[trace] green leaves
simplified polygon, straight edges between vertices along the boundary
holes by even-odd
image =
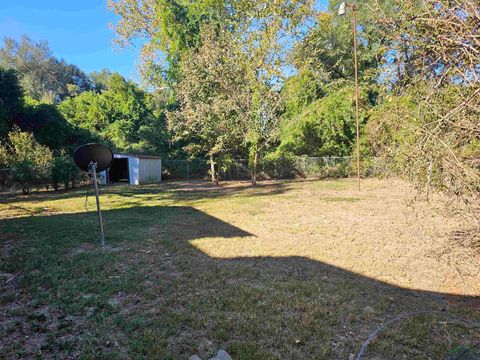
[[[174,132],[176,140],[188,139],[200,145],[195,148],[203,153],[214,154],[232,149],[234,145],[239,143],[242,129],[239,123],[243,103],[242,98],[247,87],[244,56],[239,47],[236,39],[229,33],[224,31],[219,33],[213,26],[202,28],[202,44],[198,50],[191,50],[185,54],[181,66],[181,80],[175,88],[181,107],[177,110],[168,113],[168,126]]]
[[[52,153],[48,148],[37,143],[32,133],[22,132],[17,129],[9,133],[8,139],[9,143],[1,150],[3,161],[7,166],[11,168],[12,172],[13,181],[18,184],[25,194],[29,193],[34,185],[48,183],[50,176]]]
[[[103,76],[101,80],[101,86],[105,88],[99,93],[91,91],[81,93],[75,97],[67,99],[58,106],[60,110],[70,123],[95,134],[104,139],[119,151],[125,152],[134,151],[140,152],[147,151],[152,151],[157,154],[164,150],[168,138],[165,129],[165,123],[163,113],[156,108],[156,104],[151,95],[144,92],[131,82],[126,80],[118,74],[108,74],[107,78]]]
[[[325,96],[304,107],[300,113],[290,117],[285,116],[282,122],[281,141],[278,151],[297,155],[322,156],[350,156],[355,139],[355,111],[354,89],[352,85],[345,84],[337,88],[330,89]],[[360,93],[362,109],[372,107],[369,102],[367,88]],[[366,122],[366,112],[362,110],[360,122]]]
[[[59,185],[63,185],[66,190],[69,186],[73,187],[76,181],[80,179],[81,174],[79,168],[74,164],[72,155],[65,151],[61,151],[53,157],[52,167],[51,172],[51,181],[54,188],[56,191],[59,187]]]
[[[4,45],[0,50],[0,66],[11,69],[15,69],[18,73],[19,79],[25,94],[37,100],[41,100],[45,102],[53,103],[66,98],[69,94],[69,85],[75,85],[79,91],[84,91],[91,88],[91,83],[87,75],[76,66],[58,59],[52,54],[47,42],[33,42],[28,36],[24,35],[19,43],[11,38],[5,38]]]
[[[117,34],[116,42],[123,46],[133,42],[140,38],[144,40],[141,53],[141,71],[143,78],[152,81],[159,86],[163,80],[173,84],[178,78],[178,66],[181,56],[190,49],[198,47],[200,43],[200,29],[201,25],[220,21],[224,9],[224,2],[217,0],[203,0],[194,2],[183,0],[109,0],[109,8],[121,17],[120,21],[114,26]]]
[[[313,8],[312,0],[267,1],[251,0],[202,0],[198,1],[176,0],[109,0],[109,8],[122,18],[115,26],[118,43],[123,46],[142,40],[141,64],[141,70],[143,78],[158,86],[165,82],[173,86],[179,79],[180,63],[182,56],[190,50],[200,48],[202,44],[202,27],[209,26],[215,27],[220,31],[228,31],[244,42],[244,47],[250,55],[255,55],[250,59],[255,67],[267,69],[271,73],[285,55],[286,48],[280,46],[279,38],[285,39],[294,32],[298,31]]]

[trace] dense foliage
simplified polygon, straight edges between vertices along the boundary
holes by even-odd
[[[50,184],[55,188],[73,186],[79,178],[79,174],[72,161],[72,151],[81,144],[93,141],[106,143],[115,151],[144,153],[165,155],[169,149],[169,135],[166,130],[165,117],[166,100],[168,96],[158,91],[148,93],[118,74],[105,70],[93,73],[89,76],[77,72],[77,68],[53,57],[45,43],[35,44],[25,36],[20,44],[10,39],[6,39],[5,47],[0,50],[0,140],[3,145],[0,167],[10,169],[11,175],[10,180],[26,193],[30,192],[33,187]],[[7,181],[3,171],[2,176],[2,185]]]
[[[65,188],[74,187],[77,181],[82,178],[82,174],[79,169],[74,163],[71,155],[65,151],[61,151],[53,157],[53,161],[51,167],[51,174],[50,180],[52,185],[55,190],[59,189],[61,184]]]
[[[0,67],[0,138],[5,138],[8,134],[9,130],[21,111],[23,107],[22,91],[17,77],[15,71],[11,69],[7,70]]]
[[[298,155],[308,154],[312,156],[348,156],[352,153],[352,149],[355,139],[355,101],[353,84],[343,84],[339,87],[330,89],[325,87],[325,95],[301,108],[299,112],[292,115],[286,112],[283,120],[281,142],[278,151]],[[362,111],[360,117],[361,124],[366,123],[368,111],[373,106],[365,90],[361,95],[361,105]]]
[[[0,144],[0,164],[3,164],[11,168],[13,181],[19,185],[24,194],[29,194],[33,186],[49,183],[52,160],[52,153],[48,148],[37,143],[31,133],[14,130],[8,134],[8,144]]]
[[[384,156],[395,172],[408,178],[420,187],[427,189],[433,188],[449,195],[454,199],[461,199],[478,219],[480,199],[480,55],[480,5],[476,0],[453,1],[426,0],[421,4],[411,0],[401,0],[398,5],[398,16],[383,15],[379,20],[390,28],[389,37],[395,62],[390,71],[398,76],[392,83],[393,90],[386,103],[377,108],[368,127],[368,136],[376,154]]]
[[[165,130],[165,122],[163,110],[156,104],[153,96],[144,92],[131,82],[126,80],[118,74],[112,74],[103,82],[104,89],[99,92],[91,91],[84,92],[74,97],[68,98],[57,107],[69,123],[87,131],[112,146],[115,150],[123,152],[149,152],[157,154],[165,154],[167,143],[167,136]]]

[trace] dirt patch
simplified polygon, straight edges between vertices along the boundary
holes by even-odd
[[[77,247],[73,249],[69,252],[69,256],[76,256],[76,255],[88,253],[101,250],[98,244],[96,245],[92,243],[82,243]]]

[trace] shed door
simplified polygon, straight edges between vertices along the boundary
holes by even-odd
[[[161,170],[162,172],[161,163],[161,159],[140,159],[139,165],[139,179],[140,183],[155,183],[161,181]]]

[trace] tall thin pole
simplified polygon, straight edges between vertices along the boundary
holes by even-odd
[[[359,123],[359,100],[358,77],[358,71],[357,48],[357,30],[356,7],[355,3],[352,7],[353,16],[354,48],[355,70],[355,84],[356,106],[356,141],[357,145],[356,149],[357,155],[357,169],[358,189],[360,192],[360,146]]]
[[[96,171],[96,163],[92,164],[91,164],[90,168],[93,176],[94,190],[95,188],[96,203],[99,222],[101,235],[101,245],[103,249],[105,245],[105,240],[103,226],[102,216],[100,208],[99,193],[97,180]]]

